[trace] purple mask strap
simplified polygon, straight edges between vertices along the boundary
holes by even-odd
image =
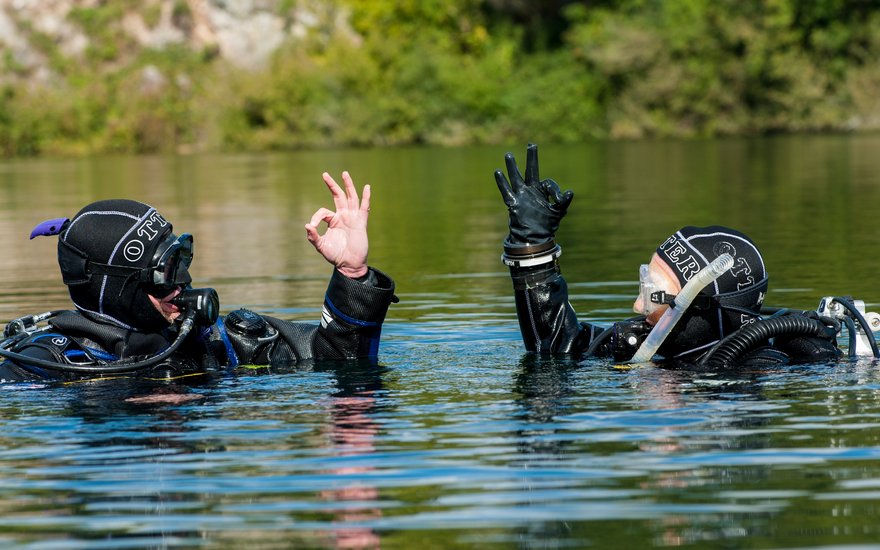
[[[46,236],[57,235],[65,228],[69,221],[69,218],[57,218],[42,222],[33,229],[30,235],[30,240],[38,236]]]

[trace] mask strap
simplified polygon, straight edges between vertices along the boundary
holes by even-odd
[[[668,305],[674,308],[674,301],[677,295],[671,294],[664,291],[658,291],[651,293],[650,300],[653,304]],[[712,297],[700,294],[696,296],[689,307],[700,310],[708,309],[712,303]]]
[[[131,280],[135,278],[139,278],[140,272],[138,271],[132,271],[125,279],[122,284],[118,293],[117,298],[118,299],[122,298],[122,294],[127,286],[131,281]]]
[[[650,298],[651,303],[662,305],[673,305],[676,295],[672,294],[666,292],[661,290],[662,291],[656,291],[651,293]]]

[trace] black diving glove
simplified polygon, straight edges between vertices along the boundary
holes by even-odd
[[[551,179],[539,180],[537,145],[529,144],[527,150],[526,175],[524,180],[511,153],[504,155],[510,183],[500,169],[495,171],[496,182],[509,212],[509,234],[505,241],[505,247],[511,249],[552,242],[561,220],[573,198],[573,193],[570,189],[562,193],[557,183]]]

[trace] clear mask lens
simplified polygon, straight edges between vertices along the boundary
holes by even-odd
[[[652,301],[652,294],[659,291],[664,290],[663,281],[652,273],[648,264],[641,264],[639,270],[639,298],[638,303],[642,308],[635,312],[646,316],[658,310],[664,304],[659,304]]]
[[[646,264],[641,264],[639,270],[639,298],[636,305],[640,306],[636,313],[647,316],[649,312],[647,311],[650,306],[650,296],[653,291],[652,282],[650,279],[649,266]]]

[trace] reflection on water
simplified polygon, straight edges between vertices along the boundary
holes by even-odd
[[[72,214],[91,200],[123,196],[151,202],[180,229],[196,234],[196,256],[192,271],[197,283],[217,287],[225,311],[243,305],[287,318],[317,320],[329,269],[305,241],[303,225],[315,209],[328,203],[320,172],[350,170],[358,184],[372,183],[371,263],[395,277],[401,302],[391,308],[379,364],[347,363],[221,372],[173,381],[120,379],[76,383],[0,386],[0,542],[4,547],[59,548],[214,547],[218,548],[607,547],[825,547],[876,543],[880,477],[880,376],[872,360],[742,372],[696,373],[524,356],[517,329],[508,279],[498,259],[506,218],[491,175],[502,163],[503,147],[465,149],[346,150],[268,155],[14,160],[0,164],[0,231],[7,257],[0,267],[0,318],[68,306],[57,271],[53,238],[26,239],[33,225],[45,219]],[[574,306],[584,320],[606,322],[628,315],[638,267],[661,240],[680,225],[721,223],[741,228],[762,246],[772,280],[768,303],[814,308],[823,294],[852,294],[878,310],[880,297],[873,280],[880,202],[880,137],[831,136],[696,142],[651,142],[541,147],[542,174],[574,189],[577,195],[559,236]]]

